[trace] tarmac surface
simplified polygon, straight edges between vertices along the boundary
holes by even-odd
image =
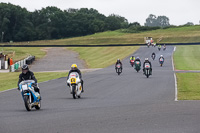
[[[78,65],[78,68],[82,69],[86,68],[86,65],[84,61],[80,59],[79,60],[79,55],[75,52],[68,50],[65,48],[46,48],[47,52],[46,56],[41,59],[35,61],[31,66],[30,70],[34,72],[49,71],[67,70],[69,70],[72,64],[74,64],[74,63]]]
[[[0,131],[3,133],[33,133],[37,132],[50,133],[129,133],[199,133],[200,129],[200,101],[175,101],[175,83],[174,74],[171,57],[173,50],[173,46],[168,46],[166,51],[158,51],[157,48],[152,48],[142,47],[133,55],[140,56],[142,63],[146,57],[150,58],[151,53],[154,51],[157,55],[155,60],[150,59],[153,67],[153,75],[147,78],[142,74],[142,70],[137,73],[129,64],[129,57],[122,61],[123,65],[123,70],[122,74],[118,76],[115,72],[114,65],[107,68],[83,74],[84,86],[85,91],[82,95],[81,99],[73,99],[66,84],[66,78],[62,78],[42,83],[39,84],[41,90],[42,100],[42,105],[41,110],[37,111],[34,109],[28,113],[26,110],[21,95],[18,90],[12,90],[0,93]],[[159,67],[158,58],[159,54],[164,54],[165,60],[163,67]]]

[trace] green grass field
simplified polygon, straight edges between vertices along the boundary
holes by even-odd
[[[118,58],[123,59],[131,54],[136,51],[139,47],[107,47],[89,48],[85,47],[87,48],[70,48],[70,49],[79,53],[81,59],[83,59],[86,63],[89,68],[104,68],[115,63]]]
[[[192,46],[194,45],[189,45],[191,46],[177,46],[176,50],[174,54],[174,60],[175,68],[179,70],[200,70],[200,59],[199,61],[200,55],[200,46],[198,45]],[[200,91],[199,87],[200,83],[200,73],[176,73],[178,86],[178,100],[200,100]]]
[[[0,91],[2,91],[13,88],[17,88],[17,85],[19,77],[20,72],[16,72],[12,73],[1,73],[0,76]],[[41,82],[50,80],[59,78],[63,77],[67,77],[67,73],[65,72],[50,72],[46,73],[39,72],[35,73],[36,79],[37,77],[38,82]]]
[[[176,76],[177,74],[178,90],[178,100],[200,100],[200,87],[199,89],[200,83],[200,73],[177,73]]]
[[[179,70],[200,70],[200,46],[198,45],[192,45],[188,46],[177,46],[174,55],[175,68]]]

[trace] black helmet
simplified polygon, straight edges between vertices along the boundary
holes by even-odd
[[[27,66],[26,64],[22,66],[22,73],[25,74],[29,71],[28,64]]]
[[[29,69],[27,64],[26,64],[22,66],[22,70],[28,70]]]

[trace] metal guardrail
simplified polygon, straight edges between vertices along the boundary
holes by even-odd
[[[146,44],[110,44],[94,45],[82,45],[76,44],[78,45],[0,45],[0,47],[111,47],[126,46],[146,46]],[[197,42],[193,43],[156,43],[162,45],[164,44],[167,45],[200,45],[200,42]]]

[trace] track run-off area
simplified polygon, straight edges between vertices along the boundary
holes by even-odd
[[[26,111],[20,92],[16,89],[0,93],[0,133],[36,133],[34,132],[43,133],[108,133],[190,133],[198,133],[200,130],[200,101],[175,101],[176,93],[176,87],[174,75],[172,58],[174,47],[172,46],[168,46],[166,51],[158,51],[158,49],[153,47],[142,47],[133,54],[135,57],[139,56],[142,62],[148,57],[152,64],[153,71],[152,76],[146,78],[142,71],[137,72],[130,66],[128,57],[122,61],[123,65],[123,70],[122,74],[118,76],[115,72],[114,65],[106,68],[91,72],[83,73],[84,87],[85,92],[84,92],[81,99],[73,99],[69,89],[66,84],[66,78],[62,78],[42,83],[39,84],[42,98],[41,109],[36,111],[35,109],[29,112]],[[161,54],[164,56],[165,60],[163,67],[160,67],[158,59]],[[152,52],[156,52],[156,58],[154,61],[150,58]]]

